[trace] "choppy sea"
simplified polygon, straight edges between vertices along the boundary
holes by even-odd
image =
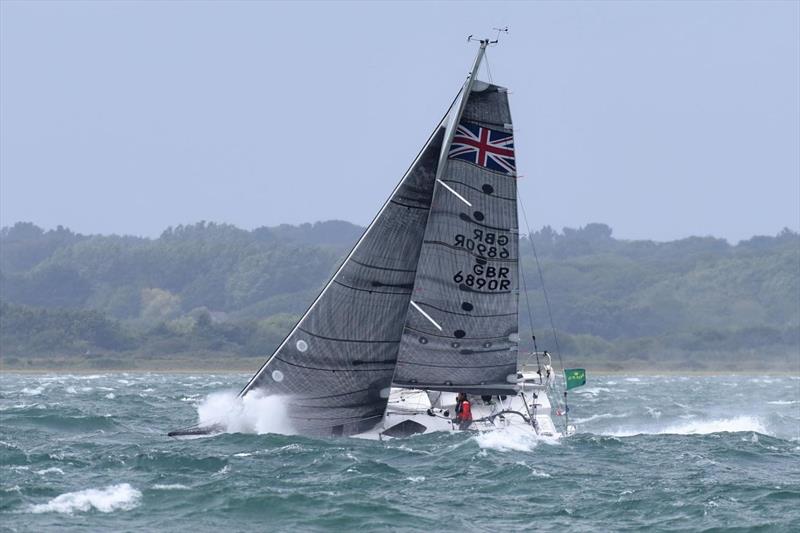
[[[588,386],[572,391],[569,411],[578,433],[564,440],[535,440],[526,433],[436,434],[382,443],[343,438],[324,440],[268,433],[277,427],[257,413],[240,413],[240,428],[257,431],[190,440],[167,439],[166,431],[198,421],[198,411],[215,409],[225,391],[237,391],[249,375],[111,373],[92,375],[0,375],[0,529],[14,531],[231,531],[426,530],[487,531],[552,530],[565,531],[754,529],[772,531],[800,531],[800,376],[760,377],[589,376]]]

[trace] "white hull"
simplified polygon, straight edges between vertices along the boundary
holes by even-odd
[[[380,440],[437,432],[478,431],[483,432],[513,427],[531,430],[532,436],[559,436],[551,416],[551,406],[545,387],[532,387],[528,384],[525,391],[504,397],[492,396],[489,400],[478,396],[469,396],[473,420],[467,427],[461,426],[455,419],[455,393],[428,392],[421,390],[392,388],[387,408],[382,423],[370,431],[353,436],[357,438]]]

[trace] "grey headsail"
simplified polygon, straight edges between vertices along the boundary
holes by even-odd
[[[497,394],[511,388],[508,378],[516,374],[518,341],[518,254],[517,189],[512,126],[506,90],[495,85],[474,81],[447,152],[446,162],[440,170],[419,259],[412,298],[403,332],[393,384],[401,387]]]
[[[443,120],[437,127],[411,167],[359,241],[325,288],[280,346],[243,389],[239,396],[256,392],[284,397],[291,425],[298,433],[314,435],[350,435],[368,430],[380,422],[387,403],[405,318],[410,300],[445,131]]]

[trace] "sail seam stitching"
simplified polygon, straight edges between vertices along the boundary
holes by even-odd
[[[460,313],[440,308],[428,303],[419,303],[422,305],[429,307],[438,311],[453,315],[462,316],[473,318],[492,318],[509,316],[513,316],[518,313],[504,313],[498,314],[482,315],[466,313]]]
[[[514,259],[508,258],[504,259],[500,258],[490,258],[482,256],[475,254],[464,248],[458,247],[442,241],[428,240],[424,240],[423,243],[424,244],[440,245],[449,248],[454,251],[463,251],[467,253],[467,254],[476,258],[483,259],[487,261],[491,261],[497,263],[514,263],[518,262],[518,259]]]
[[[367,289],[355,287],[345,284],[337,280],[334,280],[334,283],[346,288],[353,290],[366,292],[373,293],[395,295],[402,295],[406,296],[412,293],[411,291],[407,292],[400,292],[380,291],[372,289]]]
[[[416,269],[411,270],[407,269],[400,269],[387,267],[383,267],[375,265],[364,263],[354,259],[351,259],[352,262],[365,267],[379,270],[399,272],[412,273],[416,273]]]
[[[291,366],[313,370],[325,371],[332,372],[383,372],[393,370],[393,367],[389,369],[371,368],[362,369],[350,368],[327,368],[317,367],[302,365],[288,361],[280,357],[277,356],[273,359],[276,359]]]
[[[471,189],[486,195],[490,197],[510,201],[515,201],[518,200],[514,197],[507,197],[499,195],[493,194],[489,195],[483,191],[466,183],[457,180],[451,179],[445,179],[444,181],[450,183],[457,183]]]
[[[327,340],[339,342],[364,343],[387,343],[385,344],[396,343],[401,340],[372,340],[350,339],[338,338],[323,336],[310,331],[303,328],[298,328],[298,330],[317,338]]]
[[[506,339],[506,336],[488,337],[467,337],[457,338],[452,336],[444,335],[438,335],[434,333],[431,333],[414,328],[408,325],[404,326],[409,329],[418,333],[430,335],[442,338],[447,338],[456,339],[460,342],[467,340],[483,340],[502,339]]]

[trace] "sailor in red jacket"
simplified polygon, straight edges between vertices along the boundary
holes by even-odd
[[[459,425],[459,429],[467,429],[473,420],[471,412],[471,404],[464,392],[457,394],[456,401],[456,406],[455,408],[456,418],[455,418]]]

